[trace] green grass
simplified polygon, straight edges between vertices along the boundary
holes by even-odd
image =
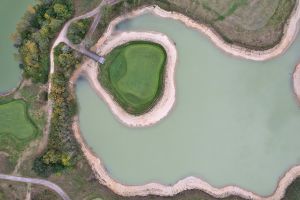
[[[19,140],[26,140],[31,138],[35,135],[36,131],[35,127],[29,119],[27,113],[26,106],[25,102],[21,101],[17,100],[19,101],[12,101],[12,102],[0,105],[0,136],[6,134],[8,134],[13,137]]]
[[[230,5],[229,9],[226,12],[219,20],[222,20],[231,15],[241,6],[243,6],[247,4],[247,0],[235,0],[237,1],[233,1]]]
[[[8,103],[0,104],[0,151],[4,151],[10,154],[10,160],[14,163],[17,159],[19,154],[25,147],[30,141],[36,137],[38,132],[36,127],[30,118],[28,114],[27,107],[26,103],[22,100],[14,100]]]
[[[0,200],[4,200],[5,199],[4,194],[4,193],[0,191]]]
[[[247,4],[247,0],[235,0],[230,3],[229,7],[224,14],[220,13],[212,8],[211,6],[210,8],[210,3],[209,1],[203,2],[202,6],[207,10],[214,13],[217,17],[215,20],[216,21],[223,20],[227,17],[232,15],[240,6],[243,6]]]
[[[75,16],[79,16],[79,15],[83,14],[92,10],[100,4],[102,0],[73,0],[74,5],[75,9]]]
[[[284,25],[292,12],[296,4],[297,0],[268,0],[260,1],[238,0],[154,0],[141,0],[137,1],[129,0],[123,0],[116,4],[109,6],[105,6],[105,9],[102,9],[102,18],[95,31],[91,37],[92,43],[95,43],[103,33],[111,20],[118,16],[129,12],[139,7],[155,4],[168,11],[173,11],[181,13],[200,23],[203,23],[213,28],[226,42],[255,50],[264,50],[272,48],[279,43],[283,35]]]
[[[281,0],[279,3],[275,13],[274,14],[269,20],[267,25],[270,26],[278,26],[276,25],[284,26],[282,25],[289,16],[290,14],[291,13],[286,11],[291,10],[291,7],[292,9],[294,5],[293,3],[295,2],[290,1],[286,1]]]
[[[107,55],[105,64],[100,67],[101,72],[99,77],[100,81],[112,94],[117,102],[129,113],[137,115],[144,113],[152,107],[161,94],[163,83],[163,75],[166,58],[166,52],[160,45],[153,43],[140,41],[127,43],[116,48]]]

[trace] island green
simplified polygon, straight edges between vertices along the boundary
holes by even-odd
[[[163,77],[166,61],[166,53],[164,49],[161,45],[155,43],[142,41],[136,41],[127,43],[116,48],[107,55],[105,64],[100,66],[101,71],[99,77],[100,81],[108,91],[112,94],[115,99],[125,110],[131,114],[138,115],[146,112],[153,107],[156,101],[161,95],[163,87]]]

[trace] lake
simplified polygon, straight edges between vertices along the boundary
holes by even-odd
[[[276,189],[278,179],[292,166],[300,163],[299,143],[300,139],[300,109],[292,88],[292,74],[296,64],[300,61],[300,36],[285,54],[269,61],[260,62],[250,61],[230,56],[214,46],[212,42],[202,34],[192,29],[186,27],[181,23],[171,19],[161,18],[150,14],[146,14],[123,22],[118,25],[118,31],[154,31],[161,32],[169,36],[176,43],[179,59],[176,68],[176,105],[166,118],[154,126],[146,128],[128,128],[121,124],[111,112],[108,107],[89,86],[86,80],[79,80],[76,90],[80,107],[80,124],[83,135],[87,143],[104,162],[107,169],[112,177],[124,184],[137,185],[152,182],[157,182],[165,184],[173,184],[179,180],[188,176],[194,176],[199,177],[216,187],[222,187],[228,185],[236,185],[261,195],[269,195]]]
[[[19,64],[15,58],[14,59],[14,54],[17,53],[17,49],[13,47],[13,41],[11,40],[11,36],[16,30],[16,26],[20,21],[26,10],[29,5],[33,5],[35,1],[33,0],[1,0],[0,12],[2,17],[0,19],[1,30],[0,31],[0,52],[1,56],[0,63],[0,93],[5,92],[16,87],[21,79],[21,71],[18,66]]]

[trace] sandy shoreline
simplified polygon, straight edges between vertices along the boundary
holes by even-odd
[[[21,79],[16,87],[13,88],[7,91],[1,92],[0,93],[0,97],[3,97],[8,96],[12,94],[18,90],[21,86],[23,83],[25,79],[21,78]]]
[[[123,33],[109,37],[102,41],[97,43],[97,52],[102,55],[108,54],[111,50],[120,45],[127,43],[131,41],[138,41],[136,40],[148,41],[160,44],[167,52],[167,60],[165,68],[164,79],[164,85],[162,95],[158,100],[153,108],[145,114],[137,116],[127,113],[119,104],[115,102],[113,98],[101,85],[98,79],[98,64],[94,62],[87,64],[83,64],[83,71],[90,84],[99,96],[106,102],[113,113],[121,122],[127,126],[132,127],[143,127],[151,125],[156,123],[168,115],[175,102],[175,83],[174,79],[175,69],[177,58],[177,53],[176,48],[173,42],[166,36],[160,33],[148,32],[123,32]]]
[[[294,92],[299,102],[300,102],[300,62],[296,67],[294,72],[293,75],[293,84]]]
[[[200,24],[188,17],[182,14],[176,12],[172,12],[166,11],[157,6],[151,6],[142,8],[134,11],[125,15],[118,17],[111,22],[106,32],[102,38],[100,38],[98,42],[95,46],[99,46],[113,31],[114,27],[123,20],[133,18],[140,15],[147,13],[151,13],[161,17],[177,20],[185,24],[188,28],[192,28],[202,33],[210,39],[217,47],[221,49],[228,54],[246,59],[258,61],[262,61],[271,59],[285,52],[295,39],[299,31],[300,11],[300,1],[297,1],[296,6],[292,13],[290,18],[286,24],[284,28],[284,34],[281,40],[277,45],[270,49],[261,51],[251,50],[239,46],[226,43],[218,33],[209,27],[204,24]]]
[[[80,133],[79,120],[78,115],[74,119],[73,128],[75,136],[80,145],[83,152],[101,184],[105,185],[117,194],[124,196],[145,196],[149,195],[172,196],[186,190],[197,189],[205,192],[217,198],[222,198],[234,195],[249,199],[280,199],[284,196],[286,188],[300,175],[300,166],[296,166],[292,168],[281,178],[275,191],[271,196],[263,197],[235,186],[229,186],[222,188],[216,188],[196,177],[188,177],[179,181],[175,184],[171,186],[162,185],[157,183],[150,183],[145,185],[135,186],[124,185],[111,178],[106,170],[102,162],[91,150],[85,142]],[[137,16],[147,12],[151,12],[162,17],[166,17],[181,21],[191,28],[195,28],[209,37],[213,42],[217,46],[229,54],[247,59],[256,60],[267,60],[279,55],[286,51],[295,38],[298,32],[298,23],[300,16],[300,7],[298,1],[296,7],[288,24],[285,28],[285,33],[280,43],[273,48],[265,51],[253,51],[237,46],[227,44],[212,30],[204,25],[198,24],[184,15],[177,13],[173,13],[165,11],[157,7],[148,7],[140,9],[124,16],[119,17],[112,21],[103,37],[99,40],[94,49],[101,54],[105,54],[113,48],[124,41],[131,41],[125,37],[130,36],[131,32],[119,34],[123,37],[112,37],[113,39],[107,40],[111,35],[116,24],[125,19]],[[70,81],[70,87],[74,90],[74,84],[81,73],[86,75],[91,85],[106,102],[115,115],[125,124],[131,126],[135,126],[150,125],[149,120],[143,119],[138,123],[128,116],[127,112],[120,110],[116,102],[113,102],[110,96],[106,96],[102,88],[97,79],[97,69],[93,61],[87,60],[79,70],[75,74]],[[294,74],[294,86],[295,92],[300,98],[300,67],[298,66]],[[159,120],[164,116],[155,116],[152,123]],[[168,87],[165,87],[164,93],[169,93]],[[151,33],[140,33],[139,36],[146,34]],[[175,100],[175,87],[174,89],[174,102]],[[168,112],[165,111],[161,113],[167,114]],[[159,108],[158,103],[156,108]]]

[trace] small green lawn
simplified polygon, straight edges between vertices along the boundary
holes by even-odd
[[[21,152],[30,141],[36,137],[38,132],[36,127],[28,116],[26,103],[22,100],[14,100],[7,103],[0,104],[0,151],[4,151],[10,154],[10,161],[15,162],[18,157],[19,152]]]
[[[163,86],[163,76],[166,60],[166,53],[162,46],[154,43],[141,41],[135,41],[137,42],[132,42],[119,46],[107,55],[105,64],[99,67],[101,71],[99,79],[102,85],[114,96],[116,101],[129,113],[137,115],[147,112],[154,104],[161,94]]]
[[[17,139],[21,140],[28,139],[32,138],[35,134],[36,132],[36,128],[28,118],[27,113],[26,106],[25,102],[18,100],[16,101],[12,101],[12,102],[0,105],[0,136],[4,134],[9,134]]]

